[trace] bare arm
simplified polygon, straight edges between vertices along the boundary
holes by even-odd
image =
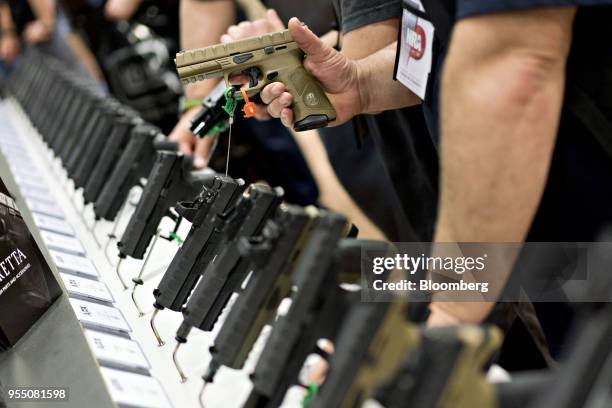
[[[220,43],[220,38],[235,21],[235,14],[233,2],[226,0],[205,1],[191,0],[182,0],[180,4],[180,24],[181,46],[184,50],[204,47],[215,44]],[[218,82],[217,80],[206,80],[197,83],[191,84],[185,87],[186,96],[193,98],[204,98],[209,94]]]
[[[572,26],[575,10],[571,8],[558,8],[504,13],[467,19],[456,25],[443,74],[441,106],[441,198],[435,241],[482,242],[520,242],[525,239],[544,191],[556,138],[564,91],[565,67],[572,36]],[[434,303],[432,307],[431,325],[458,322],[478,322],[484,319],[493,305],[488,303]]]
[[[295,132],[291,130],[296,141],[307,163],[319,190],[319,201],[322,205],[347,217],[349,221],[359,227],[359,239],[387,240],[384,233],[373,223],[354,201],[348,193],[338,178],[330,162],[326,151],[318,131]]]
[[[16,29],[11,15],[9,7],[7,2],[2,2],[0,5],[0,27],[2,31],[0,38],[0,59],[8,64],[12,64],[19,52],[20,47],[19,40],[16,33]]]
[[[11,16],[9,7],[7,2],[2,2],[0,5],[0,25],[3,33],[15,33],[15,27]]]
[[[54,28],[55,20],[55,4],[53,0],[28,0],[36,19],[42,22],[50,29]]]
[[[180,23],[181,49],[187,49],[200,48],[219,43],[221,36],[234,21],[235,15],[233,2],[226,0],[201,1],[195,0],[180,0]],[[211,149],[214,139],[210,137],[201,139],[194,137],[189,128],[191,121],[199,111],[197,107],[184,112],[177,124],[169,135],[170,140],[177,142],[182,153],[194,155],[194,167],[202,168],[208,165]],[[185,86],[185,97],[190,98],[206,98],[217,84],[218,80],[205,80]]]

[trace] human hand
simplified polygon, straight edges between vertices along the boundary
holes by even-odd
[[[294,40],[306,55],[304,62],[304,68],[320,81],[327,95],[337,114],[336,120],[330,124],[332,126],[342,124],[361,112],[364,105],[359,86],[359,67],[357,63],[347,58],[330,46],[326,45],[306,26],[302,25],[298,18],[292,18],[289,22],[289,30]],[[261,99],[266,104],[269,115],[275,118],[280,118],[283,124],[288,127],[293,127],[294,116],[291,106],[293,102],[293,96],[286,91],[286,87],[283,83],[275,82],[265,87],[261,93]]]
[[[17,37],[14,33],[3,33],[0,42],[0,59],[6,63],[10,65],[14,62],[18,54],[20,49],[20,45],[19,41]]]
[[[200,169],[206,167],[210,158],[211,150],[215,137],[209,137],[199,138],[193,135],[190,129],[191,120],[196,116],[200,109],[196,107],[186,111],[180,119],[175,127],[169,135],[169,140],[177,143],[179,147],[179,151],[184,154],[193,155],[193,167]]]
[[[274,9],[267,10],[265,18],[260,19],[253,21],[244,21],[236,25],[229,27],[227,33],[221,37],[221,43],[227,43],[232,42],[283,30],[286,28]],[[266,109],[265,105],[257,105],[254,117],[258,120],[269,120],[271,118]],[[231,77],[232,84],[242,84],[248,82],[248,77],[242,76]]]
[[[48,41],[51,35],[53,28],[52,26],[46,23],[41,20],[35,20],[28,23],[25,27],[23,34],[24,41],[29,44],[37,44]]]

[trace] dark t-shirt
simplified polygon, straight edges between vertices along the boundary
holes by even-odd
[[[423,112],[419,107],[386,111],[377,115],[363,115],[355,119],[363,139],[372,139],[384,163],[384,170],[393,183],[393,194],[398,201],[399,208],[389,205],[388,211],[400,211],[396,214],[398,231],[395,235],[401,241],[430,241],[433,237],[433,231],[437,210],[438,180],[438,164],[437,153],[427,128]],[[401,16],[401,0],[342,0],[337,6],[341,16],[341,29],[345,34],[363,26]]]
[[[612,161],[594,136],[565,104],[560,121],[560,126],[548,180],[542,200],[528,235],[528,241],[561,242],[587,242],[597,240],[601,232],[612,220]],[[578,6],[574,29],[574,35],[567,70],[567,90],[578,84],[593,100],[597,106],[612,120],[612,29],[609,23],[612,18],[612,0],[440,0],[430,0],[447,4],[455,20],[489,13],[545,7]],[[355,28],[386,19],[391,12],[400,15],[401,0],[343,0],[343,26]],[[565,305],[541,303],[535,306],[554,355],[561,351],[570,321],[570,309]],[[437,63],[433,68],[431,97],[422,104],[428,127],[434,141],[438,143],[438,116],[440,75],[446,49],[441,46]],[[427,12],[428,0],[423,0]],[[362,13],[358,10],[371,10]]]
[[[388,169],[400,166],[399,161],[383,162],[383,153],[375,148],[375,139],[380,139],[380,133],[376,132],[370,136],[362,138],[360,145],[356,142],[354,125],[350,123],[336,128],[320,129],[320,133],[332,166],[340,182],[358,206],[391,241],[414,241],[431,235],[435,206],[424,206],[424,200],[417,200],[416,196],[424,194],[410,194],[409,189],[398,189],[393,186],[398,182],[406,183],[406,177]],[[275,9],[283,21],[287,22],[290,17],[297,16],[303,21],[318,35],[322,35],[337,27],[333,2],[329,0],[312,0],[306,8],[303,3],[278,0],[267,0],[264,5]],[[407,129],[395,126],[405,124],[405,120],[395,121],[393,112],[385,112],[379,117],[390,124],[388,134],[405,134]],[[397,137],[394,144],[388,144],[387,150],[401,148],[403,138]],[[420,183],[418,188],[427,191],[433,183]],[[435,153],[428,136],[425,136],[425,145],[429,144],[429,151]],[[416,223],[412,225],[405,212],[409,211]],[[421,175],[421,171],[417,168],[413,174]],[[420,120],[416,125],[424,126]]]
[[[612,183],[607,182],[612,174],[612,162],[595,139],[568,109],[564,109],[559,134],[548,185],[537,216],[529,236],[530,240],[551,241],[593,241],[607,222],[612,221]],[[594,97],[598,105],[612,120],[612,86],[612,45],[612,29],[608,27],[612,16],[612,0],[505,0],[501,1],[477,0],[457,0],[453,6],[457,19],[495,12],[524,9],[547,6],[590,6],[579,7],[576,19],[572,49],[568,64],[568,84],[581,83],[588,94]],[[345,32],[347,27],[356,28],[385,19],[392,14],[401,15],[401,0],[342,0],[343,17],[342,22]],[[438,143],[438,102],[440,74],[445,51],[442,47],[437,64],[434,68],[432,97],[423,104],[429,130],[434,141]]]
[[[318,35],[325,35],[335,24],[335,15],[331,0],[309,0],[307,7],[303,2],[280,0],[265,0],[263,3],[269,8],[275,9],[282,21],[287,22],[290,18],[295,16],[308,25],[311,30]]]

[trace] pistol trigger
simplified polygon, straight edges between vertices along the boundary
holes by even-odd
[[[261,75],[261,71],[257,68],[256,67],[252,67],[247,70],[247,73],[250,79],[249,82],[249,88],[253,88],[257,86],[259,82],[259,76]]]

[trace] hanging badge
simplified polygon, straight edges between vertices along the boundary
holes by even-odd
[[[400,82],[423,100],[426,98],[429,80],[432,67],[434,38],[434,27],[432,23],[426,19],[425,10],[420,0],[405,0],[402,21],[401,35],[398,44],[398,59],[396,64],[395,77]]]

